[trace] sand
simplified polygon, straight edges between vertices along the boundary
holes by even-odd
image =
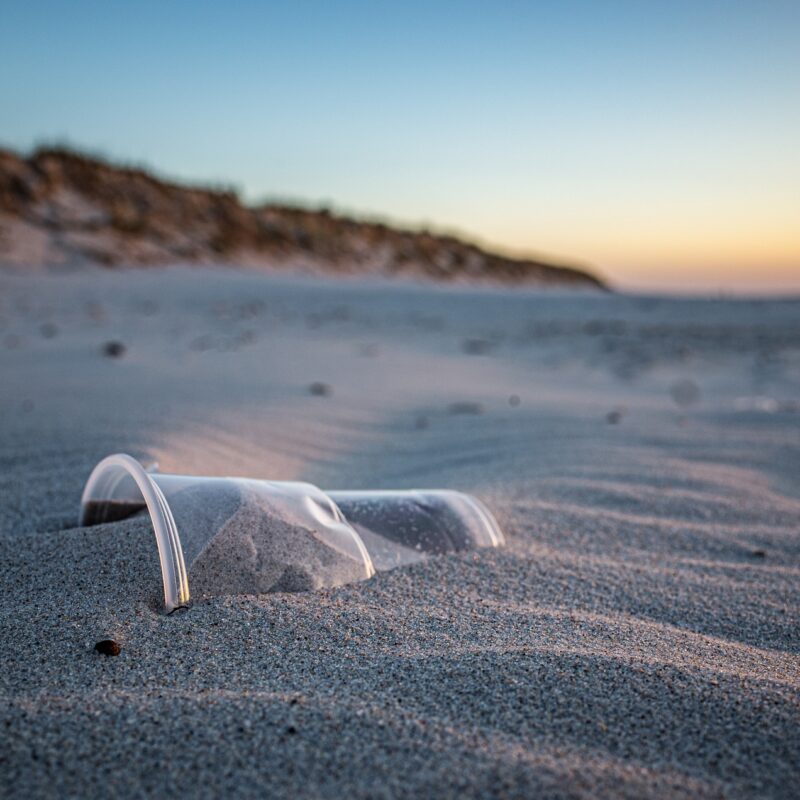
[[[375,797],[463,796],[796,797],[800,763],[800,302],[667,299],[272,278],[242,271],[170,270],[0,277],[0,718],[0,794],[5,797],[121,795]],[[327,489],[451,487],[476,494],[495,514],[508,537],[506,547],[440,556],[345,586],[306,592],[208,596],[170,617],[159,613],[160,578],[153,536],[146,517],[77,529],[80,489],[96,461],[114,451],[126,451],[169,472],[308,480]],[[107,638],[122,646],[116,658],[94,651]]]
[[[373,572],[369,559],[353,542],[355,538],[349,528],[339,522],[335,528],[317,527],[291,500],[259,490],[259,486],[245,483],[241,488],[235,507],[225,514],[226,520],[219,528],[212,526],[203,529],[216,532],[195,558],[187,564],[193,601],[230,595],[259,594],[270,592],[303,592],[334,587],[370,577]],[[219,491],[201,493],[201,502],[220,504]],[[184,514],[175,515],[179,531],[183,529]],[[222,506],[227,505],[227,496],[223,493]],[[180,505],[181,495],[173,499]]]

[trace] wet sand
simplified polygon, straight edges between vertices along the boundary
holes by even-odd
[[[116,795],[254,796],[532,796],[793,797],[800,768],[800,302],[666,299],[272,278],[247,272],[177,270],[0,276],[0,660],[0,792],[6,797]],[[473,493],[491,507],[507,536],[506,548],[441,556],[335,589],[257,595],[212,595],[169,617],[158,612],[161,574],[148,520],[139,516],[90,528],[76,528],[82,484],[99,458],[121,450],[170,472],[309,480],[326,489],[450,487]],[[109,638],[121,645],[119,656],[101,655],[94,646]]]

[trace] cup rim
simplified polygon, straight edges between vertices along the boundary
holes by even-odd
[[[86,483],[81,497],[80,520],[81,527],[87,522],[88,503],[100,495],[111,493],[116,485],[127,475],[135,481],[143,497],[155,532],[161,568],[165,611],[169,613],[182,606],[186,606],[190,600],[188,580],[183,551],[176,523],[164,494],[156,483],[137,460],[125,453],[116,453],[103,458],[93,469]]]

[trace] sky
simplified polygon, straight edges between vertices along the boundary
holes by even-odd
[[[620,288],[677,292],[800,292],[800,0],[747,2],[702,0],[553,2],[406,0],[402,2],[216,2],[169,0],[158,2],[0,0],[0,145],[26,151],[41,143],[65,142],[128,163],[143,164],[170,178],[234,185],[248,202],[280,197],[411,225],[453,231],[513,255],[538,255],[588,265]]]

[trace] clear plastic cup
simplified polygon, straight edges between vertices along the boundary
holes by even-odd
[[[493,516],[482,503],[470,495],[451,490],[417,490],[399,491],[388,490],[384,491],[332,491],[327,493],[362,540],[372,560],[374,568],[379,571],[419,561],[430,555],[469,550],[481,547],[497,547],[504,543],[503,535]]]
[[[81,499],[80,524],[84,526],[116,521],[146,510],[154,528],[161,566],[165,608],[169,612],[190,602],[189,576],[194,596],[279,591],[300,591],[334,586],[370,578],[376,572],[421,560],[430,555],[503,544],[503,535],[489,511],[477,499],[455,491],[408,491],[324,492],[309,483],[174,475],[146,471],[138,461],[123,453],[104,458],[91,472]]]

